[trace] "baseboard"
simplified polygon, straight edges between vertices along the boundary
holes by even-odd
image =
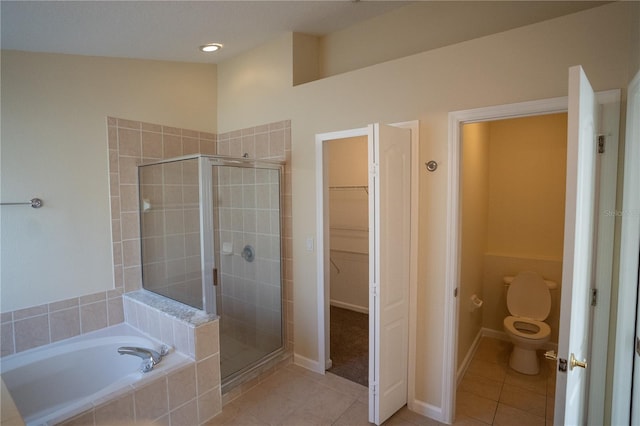
[[[484,327],[480,329],[483,337],[488,337],[498,339],[498,340],[509,341],[507,334],[503,331],[496,330]]]
[[[413,399],[412,401],[408,401],[408,407],[410,410],[419,414],[437,421],[447,423],[444,418],[442,408],[429,404],[425,402]]]
[[[313,371],[317,373],[324,374],[325,370],[324,366],[319,362],[294,353],[293,358],[293,362],[294,364],[307,369]]]
[[[368,307],[365,307],[340,301],[332,299],[330,301],[330,305],[333,306],[357,312],[368,314],[369,310]]]
[[[483,335],[483,329],[481,328],[476,335],[473,342],[464,358],[462,363],[458,369],[456,373],[456,386],[459,385],[466,372],[475,353],[479,344],[480,340]]]

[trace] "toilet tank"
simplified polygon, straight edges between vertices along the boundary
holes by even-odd
[[[553,290],[557,288],[557,283],[553,281],[544,279],[544,281],[549,289]],[[504,275],[503,280],[505,287],[508,287],[511,283],[515,277],[513,276],[505,276]]]

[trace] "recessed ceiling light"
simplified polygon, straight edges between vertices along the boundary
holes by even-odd
[[[214,52],[222,48],[222,44],[218,43],[209,43],[199,47],[199,49],[203,52],[208,52],[206,53]]]

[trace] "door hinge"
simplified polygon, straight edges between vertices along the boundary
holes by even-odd
[[[639,339],[636,335],[636,343],[635,347],[636,353],[639,357],[640,355],[640,337]]]
[[[213,285],[216,286],[218,285],[218,273],[217,268],[213,268]]]
[[[377,296],[378,292],[378,287],[377,283],[371,283],[370,288],[371,286],[371,293],[373,296]]]
[[[458,295],[458,288],[455,288],[454,291],[454,297],[457,297]]]
[[[598,143],[598,153],[602,154],[603,153],[605,152],[605,135],[598,135],[597,139]]]
[[[370,174],[374,177],[378,177],[379,170],[379,166],[378,163],[372,163],[370,166]]]
[[[592,289],[591,290],[591,303],[590,301],[591,306],[596,306],[597,304],[597,298],[598,290],[594,288]]]
[[[371,390],[373,394],[373,395],[377,395],[378,389],[377,383],[375,383],[371,385]]]

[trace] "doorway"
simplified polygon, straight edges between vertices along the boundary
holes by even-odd
[[[369,281],[368,285],[369,317],[369,421],[379,425],[405,404],[413,405],[413,378],[415,367],[411,347],[415,347],[415,299],[417,275],[417,242],[411,235],[417,235],[417,169],[418,122],[408,122],[387,126],[375,123],[365,128],[316,135],[316,159],[318,206],[317,218],[318,280],[318,358],[321,362],[316,371],[323,372],[332,365],[329,358],[330,350],[330,261],[329,196],[328,143],[333,140],[365,136],[367,140],[369,255]]]
[[[329,183],[329,213],[328,217],[330,238],[329,242],[330,284],[329,296],[330,302],[329,315],[330,333],[330,367],[327,371],[362,385],[368,387],[369,311],[369,267],[368,154],[368,142],[366,136],[331,140],[327,144]]]
[[[538,373],[533,375],[519,373],[508,365],[513,345],[503,328],[503,320],[510,315],[506,304],[507,285],[504,277],[514,277],[525,271],[535,272],[547,282],[551,303],[544,321],[552,329],[548,341],[541,343],[540,349],[557,349],[561,293],[564,215],[567,145],[567,113],[557,113],[464,124],[462,128],[461,173],[460,278],[459,290],[461,307],[458,312],[457,389],[457,413],[459,417],[471,417],[490,424],[505,422],[510,417],[544,424],[553,418],[555,387],[555,365],[542,357],[542,351],[538,351]]]
[[[567,112],[569,99],[565,97],[453,112],[449,114],[449,158],[450,162],[449,177],[449,199],[448,208],[450,219],[447,236],[448,242],[447,255],[452,261],[447,264],[447,292],[452,296],[445,305],[445,373],[443,379],[443,421],[453,422],[456,405],[457,364],[456,359],[458,348],[458,313],[467,307],[467,301],[458,297],[460,278],[460,193],[460,175],[462,127],[466,123]],[[597,206],[599,212],[615,209],[615,193],[617,173],[618,132],[619,122],[620,90],[597,93],[595,103],[601,115],[597,124],[598,132],[606,141],[606,148],[600,159],[602,169],[599,176],[600,194]],[[597,253],[595,265],[597,304],[591,308],[593,333],[591,344],[593,348],[607,347],[613,246],[614,222],[599,213],[597,229]],[[589,411],[588,415],[595,425],[604,415],[604,392],[608,351],[592,351],[589,376],[588,403],[584,405]],[[556,392],[556,401],[564,402],[564,393]],[[564,413],[564,405],[559,409],[556,403],[554,411]],[[563,391],[565,387],[558,376],[558,382]],[[594,150],[596,142],[598,138],[594,138]]]

